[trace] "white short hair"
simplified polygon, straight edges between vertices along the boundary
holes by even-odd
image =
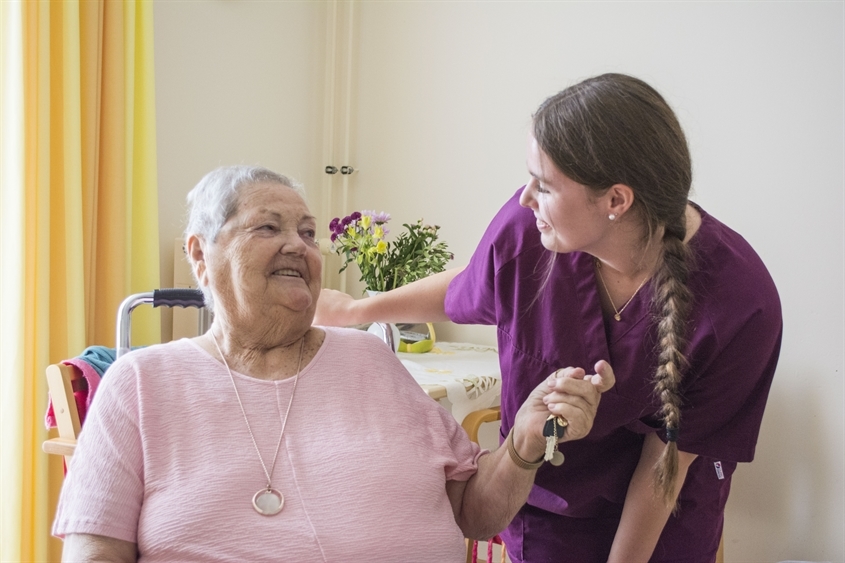
[[[214,242],[226,221],[234,215],[238,207],[240,195],[245,188],[260,182],[273,182],[289,188],[305,199],[305,191],[303,185],[288,177],[259,166],[237,165],[217,168],[205,175],[187,195],[188,212],[187,225],[184,234],[185,238],[195,235],[208,242]],[[204,294],[206,306],[209,310],[213,309],[212,297],[208,288],[200,286]],[[196,274],[192,266],[195,279]]]

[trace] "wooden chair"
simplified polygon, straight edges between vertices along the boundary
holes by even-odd
[[[472,412],[465,417],[462,423],[462,426],[472,441],[478,443],[478,432],[482,424],[501,420],[501,414],[500,407],[493,407]],[[507,559],[507,556],[504,544],[498,536],[488,541],[488,560],[481,560],[477,559],[478,542],[474,540],[466,539],[467,548],[466,563],[490,563],[492,556],[492,546],[494,543],[500,545],[500,561],[504,563]]]
[[[47,367],[46,372],[47,382],[56,420],[59,437],[49,439],[42,444],[43,451],[49,454],[64,455],[66,466],[74,452],[81,425],[74,392],[79,390],[87,383],[81,373],[73,366],[62,364],[54,364]]]

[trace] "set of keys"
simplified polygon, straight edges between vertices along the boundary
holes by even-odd
[[[543,435],[546,439],[546,445],[544,457],[544,461],[550,462],[553,466],[559,466],[563,464],[564,460],[564,456],[557,448],[559,439],[562,438],[568,425],[568,421],[563,417],[550,414],[545,423],[543,431]]]

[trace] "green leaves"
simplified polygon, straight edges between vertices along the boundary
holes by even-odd
[[[392,270],[385,274],[385,284],[388,289],[399,287],[426,277],[432,274],[444,271],[448,261],[453,259],[453,254],[448,251],[446,243],[438,240],[439,226],[432,226],[424,225],[421,218],[414,224],[404,224],[406,232],[401,233],[395,242],[391,245],[388,263]]]
[[[446,243],[438,240],[439,226],[424,225],[421,218],[414,224],[404,224],[406,231],[402,233],[392,242],[385,241],[387,230],[384,226],[390,218],[389,214],[363,211],[354,213],[342,219],[336,217],[330,224],[334,251],[343,257],[344,263],[339,271],[343,272],[353,260],[359,267],[361,278],[367,289],[378,291],[388,291],[445,270],[447,262],[455,257],[449,252]]]

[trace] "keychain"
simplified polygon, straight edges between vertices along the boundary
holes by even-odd
[[[549,415],[545,423],[542,436],[546,437],[546,447],[544,460],[549,462],[555,466],[559,466],[563,464],[564,460],[564,456],[557,448],[558,440],[563,437],[565,430],[568,425],[568,421],[561,416]]]

